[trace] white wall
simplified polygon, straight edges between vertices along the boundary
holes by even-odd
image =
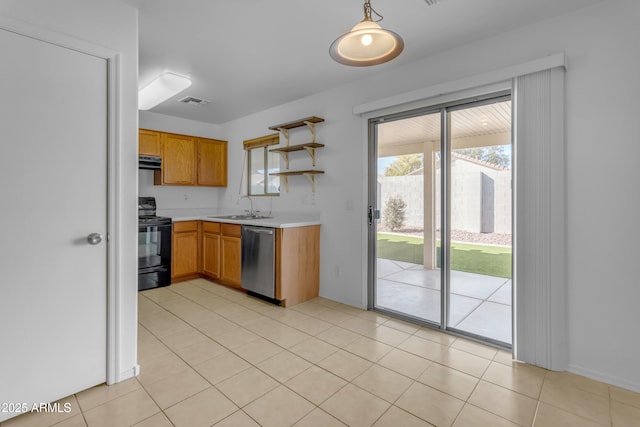
[[[640,63],[636,44],[640,37],[640,4],[635,0],[610,0],[566,15],[438,54],[405,66],[382,65],[374,76],[224,124],[220,127],[221,133],[230,143],[229,188],[217,191],[219,206],[234,207],[242,161],[242,140],[269,134],[268,126],[312,115],[322,116],[327,120],[318,126],[318,140],[327,146],[318,152],[318,167],[327,172],[317,180],[317,192],[313,195],[305,178],[292,179],[290,192],[272,200],[274,209],[282,211],[301,210],[320,213],[322,222],[321,247],[321,296],[362,307],[366,305],[366,139],[366,127],[363,119],[352,114],[355,105],[537,59],[554,53],[565,52],[569,62],[566,78],[567,179],[568,307],[569,362],[571,371],[640,391],[640,371],[636,368],[640,355],[640,291],[635,260],[640,233],[636,220],[640,206],[640,192],[615,191],[622,185],[632,187],[640,181],[640,171],[634,164],[640,153],[637,127]],[[303,152],[292,163],[291,169],[310,165]],[[258,201],[259,207],[270,202],[265,199]]]
[[[117,183],[121,198],[118,202],[118,212],[120,228],[116,230],[119,255],[115,261],[117,269],[117,283],[120,307],[118,323],[120,335],[118,362],[120,372],[115,375],[121,379],[132,376],[136,365],[137,311],[137,206],[136,202],[137,188],[137,95],[138,50],[137,41],[137,10],[118,2],[107,2],[95,0],[60,0],[53,2],[45,0],[1,0],[0,5],[0,15],[21,21],[116,51],[120,53],[119,108],[120,113],[117,119],[119,127],[117,154],[118,172]]]

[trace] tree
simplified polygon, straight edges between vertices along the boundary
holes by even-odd
[[[505,146],[490,146],[488,147],[479,147],[456,150],[457,153],[496,165],[508,168],[511,166],[511,158],[505,151]]]
[[[423,156],[420,154],[415,154],[411,155],[402,155],[397,157],[385,170],[385,176],[404,176],[409,174],[423,167]]]
[[[386,203],[384,211],[384,215],[385,225],[392,231],[400,229],[404,224],[405,218],[406,202],[398,195],[389,198]]]

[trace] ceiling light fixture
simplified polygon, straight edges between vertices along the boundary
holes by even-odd
[[[139,110],[148,110],[170,98],[191,86],[192,82],[186,77],[170,72],[165,72],[139,90],[138,106]]]
[[[404,47],[403,39],[396,33],[384,29],[378,24],[384,17],[371,7],[370,0],[364,0],[364,19],[353,27],[350,32],[342,35],[330,45],[330,56],[339,63],[352,66],[369,66],[381,64],[390,61],[399,55]],[[372,13],[379,17],[375,22],[372,18]]]

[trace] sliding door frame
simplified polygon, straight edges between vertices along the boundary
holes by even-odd
[[[513,101],[512,90],[507,89],[479,96],[471,97],[430,106],[373,117],[368,119],[368,237],[367,254],[368,258],[367,301],[368,309],[425,326],[486,343],[502,348],[511,349],[511,345],[492,339],[449,327],[450,300],[449,296],[450,282],[450,236],[451,198],[449,193],[451,178],[450,164],[451,112],[506,101]],[[440,324],[391,310],[376,307],[377,264],[377,231],[376,220],[380,218],[377,181],[378,141],[377,125],[383,123],[436,113],[440,114],[441,125],[440,152],[441,180],[440,184],[441,228],[440,244],[441,268],[440,307]],[[512,290],[512,323],[516,300]],[[511,144],[515,146],[513,136],[514,120],[512,115],[512,133]],[[512,251],[512,272],[515,257]],[[515,274],[511,278],[515,283]],[[512,217],[516,216],[512,209]],[[513,225],[512,233],[516,232]],[[514,171],[512,167],[512,181]],[[512,192],[516,189],[512,185]]]

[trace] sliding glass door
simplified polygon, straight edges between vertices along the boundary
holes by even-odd
[[[511,300],[511,205],[511,101],[507,93],[485,99],[440,106],[435,108],[392,115],[370,120],[370,247],[369,251],[370,275],[370,307],[442,329],[446,329],[505,346],[511,346],[512,305]]]

